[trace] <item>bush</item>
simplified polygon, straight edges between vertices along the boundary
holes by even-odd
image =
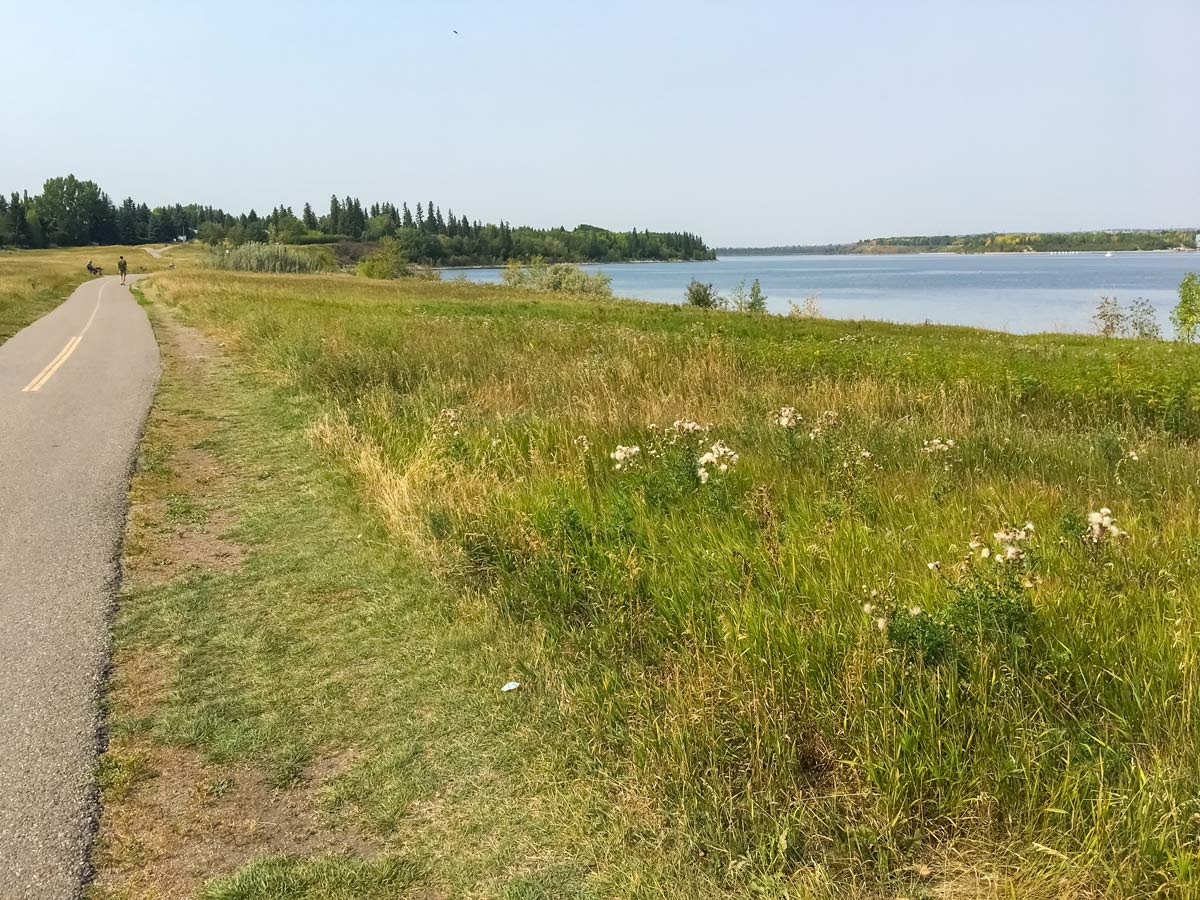
[[[325,267],[321,261],[308,253],[280,245],[253,242],[249,242],[233,248],[214,250],[208,263],[212,268],[256,272],[302,274],[322,271]]]
[[[1125,329],[1125,315],[1116,299],[1111,297],[1102,297],[1093,317],[1093,321],[1099,334],[1104,337],[1118,337],[1122,335]]]
[[[411,267],[397,240],[391,237],[382,237],[375,250],[358,262],[357,273],[364,277],[382,279],[393,279],[411,275]]]
[[[722,306],[721,299],[711,283],[702,283],[696,279],[692,279],[686,289],[685,302],[691,306],[706,309],[716,309]]]
[[[1200,278],[1194,273],[1188,273],[1181,283],[1178,291],[1180,300],[1171,313],[1171,320],[1175,328],[1177,340],[1188,342],[1194,341],[1200,326]]]
[[[1160,340],[1162,336],[1155,311],[1150,301],[1144,298],[1137,298],[1129,308],[1128,317],[1128,327],[1134,338],[1152,340]]]
[[[589,274],[577,265],[562,263],[547,266],[540,257],[534,257],[527,266],[510,260],[502,275],[503,283],[509,286],[556,293],[568,293],[607,298],[612,296],[610,277],[599,272]]]

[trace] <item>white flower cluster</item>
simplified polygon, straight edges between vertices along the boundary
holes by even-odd
[[[922,452],[928,454],[943,453],[955,449],[956,443],[953,439],[943,440],[940,437],[936,437],[923,443]]]
[[[710,449],[700,457],[697,463],[697,475],[702,484],[707,484],[711,476],[711,470],[714,469],[721,473],[727,472],[730,466],[738,461],[739,455],[723,443],[719,441],[712,445]]]
[[[1000,546],[995,549],[984,543],[977,535],[967,544],[972,553],[977,552],[981,559],[993,558],[998,565],[1019,561],[1024,558],[1025,552],[1022,545],[1035,530],[1032,522],[1026,522],[1022,527],[1011,526],[995,532],[993,536]]]
[[[1105,506],[1098,511],[1090,512],[1088,516],[1088,531],[1084,534],[1085,539],[1094,545],[1098,545],[1108,540],[1129,539],[1129,534],[1118,526],[1111,510]]]
[[[773,416],[773,423],[781,427],[790,429],[796,427],[802,418],[796,413],[795,407],[785,406],[779,409],[778,413]]]
[[[702,434],[708,431],[709,426],[701,424],[691,420],[683,419],[677,419],[672,425],[672,430],[678,435]]]
[[[618,445],[616,449],[609,454],[611,459],[615,461],[614,470],[621,471],[630,468],[636,460],[642,449],[638,446],[630,446]]]

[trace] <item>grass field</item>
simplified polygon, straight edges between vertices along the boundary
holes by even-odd
[[[313,554],[311,565],[260,563],[227,582],[202,572],[123,603],[118,644],[175,661],[153,716],[123,720],[137,739],[194,752],[209,766],[257,765],[271,784],[303,783],[320,759],[345,753],[354,761],[321,798],[324,815],[347,816],[387,848],[424,831],[425,743],[392,740],[412,698],[379,704],[379,690],[412,691],[412,666],[388,651],[419,622],[435,632],[490,622],[485,654],[468,642],[466,678],[498,705],[503,680],[522,681],[518,702],[533,704],[528,740],[575,759],[561,783],[571,809],[576,790],[604,795],[603,827],[578,829],[580,864],[562,885],[520,893],[507,882],[513,861],[472,862],[405,879],[471,896],[850,896],[1179,897],[1200,895],[1200,718],[1198,690],[1200,353],[1194,347],[1070,336],[1015,337],[953,328],[805,321],[528,295],[489,285],[384,283],[336,276],[278,277],[180,271],[156,277],[151,298],[219,341],[260,406],[229,414],[231,436],[278,416],[261,464],[275,472],[271,457],[302,432],[340,480],[322,494],[291,487],[293,526],[267,517],[238,533]],[[427,586],[397,599],[382,630],[310,602],[290,578],[313,579],[357,610],[374,589],[356,578],[364,545],[321,519],[332,498],[365,506],[349,515],[382,523],[366,545]],[[426,590],[451,597],[446,618],[430,620]],[[556,781],[544,759],[516,795]],[[469,791],[450,804],[469,819],[482,813]],[[453,682],[434,704],[436,719],[456,702]],[[475,831],[494,837],[504,814]]]
[[[164,270],[172,260],[153,258],[139,247],[80,247],[41,251],[22,251],[0,250],[0,343],[56,306],[89,276],[85,267],[90,258],[108,274],[116,274],[117,259],[121,254],[127,257],[131,274]],[[195,253],[191,248],[175,248],[172,252]]]

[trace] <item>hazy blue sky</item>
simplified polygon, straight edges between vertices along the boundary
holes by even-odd
[[[428,200],[475,218],[541,225],[588,223],[699,231],[711,244],[817,242],[894,234],[1200,224],[1200,1],[1175,2],[799,3],[629,2],[246,2],[38,3],[1,0],[6,84],[0,155],[0,190],[37,189],[46,177],[69,172],[95,180],[117,199],[129,194],[150,204],[195,200],[239,210],[284,204],[326,206],[331,192],[373,199]]]

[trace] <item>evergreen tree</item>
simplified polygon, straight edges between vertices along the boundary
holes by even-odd
[[[342,211],[341,205],[336,195],[331,195],[330,202],[330,209],[328,219],[327,234],[340,234]]]
[[[305,228],[311,231],[318,229],[318,223],[314,212],[310,204],[306,201],[302,216],[302,221]]]

